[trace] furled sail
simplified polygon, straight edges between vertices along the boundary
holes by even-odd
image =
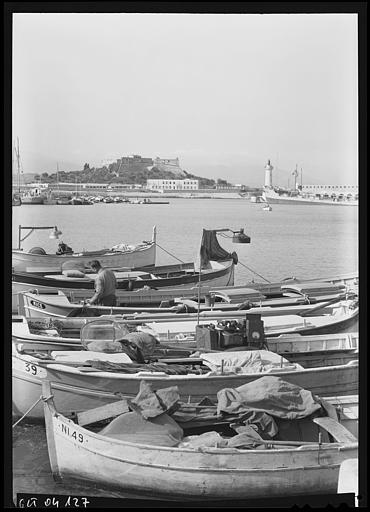
[[[203,229],[202,241],[200,250],[201,260],[201,267],[205,267],[210,260],[219,261],[223,261],[232,259],[235,265],[238,261],[238,257],[236,253],[237,252],[229,253],[219,245],[216,234],[217,232],[214,230],[209,230]]]

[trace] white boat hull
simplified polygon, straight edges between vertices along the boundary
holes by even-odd
[[[114,393],[119,392],[128,397],[135,397],[139,390],[140,381],[144,379],[153,385],[154,389],[159,389],[177,385],[181,396],[186,402],[190,396],[193,401],[201,400],[204,396],[215,397],[218,391],[227,387],[235,388],[265,375],[276,375],[287,381],[307,389],[320,396],[351,395],[358,393],[358,361],[352,361],[345,365],[330,366],[297,370],[295,366],[276,368],[270,372],[256,373],[215,375],[210,372],[202,375],[168,375],[143,371],[133,374],[99,371],[85,371],[61,364],[44,365],[31,356],[17,354],[15,348],[12,359],[12,384],[13,415],[18,416],[22,415],[40,398],[42,381],[45,377],[52,384],[55,404],[60,412],[67,415],[85,410],[91,407],[99,407],[119,398]],[[40,401],[28,414],[28,418],[37,419],[43,418],[43,410]]]
[[[120,252],[116,251],[107,251],[103,254],[98,250],[95,255],[93,251],[85,255],[57,255],[49,254],[43,255],[30,253],[19,250],[12,250],[12,266],[15,271],[29,272],[29,269],[41,267],[46,269],[49,268],[53,270],[58,269],[62,270],[62,266],[67,263],[77,265],[81,264],[85,265],[94,258],[99,260],[103,266],[112,267],[120,267],[135,268],[149,266],[153,266],[155,263],[156,247],[155,243],[150,243],[129,251]]]
[[[299,196],[280,195],[273,191],[264,191],[262,196],[267,203],[272,204],[276,204],[311,205],[350,206],[354,206],[358,207],[358,201],[352,200],[346,200],[334,201],[331,199],[320,199],[316,197],[312,196],[311,197]]]
[[[126,442],[92,433],[60,415],[45,410],[50,463],[55,478],[73,477],[105,485],[122,490],[139,492],[144,495],[172,497],[188,499],[233,499],[271,497],[294,495],[328,493],[336,493],[340,465],[345,459],[357,457],[358,443],[335,444],[305,446],[298,449],[284,449],[254,450],[207,448],[196,450],[145,445]]]
[[[169,279],[156,279],[150,280],[150,284],[157,289],[136,288],[132,291],[116,288],[116,295],[118,304],[123,303],[157,303],[163,300],[168,300],[188,294],[193,297],[198,295],[198,274],[176,277]],[[63,281],[48,279],[53,283],[53,288],[39,284],[34,284],[39,280],[38,276],[28,277],[28,281],[34,280],[35,282],[22,282],[23,277],[19,280],[15,282],[13,274],[12,291],[12,310],[20,314],[24,314],[32,316],[55,316],[68,314],[69,308],[65,308],[61,314],[59,307],[52,311],[54,315],[49,315],[49,310],[41,306],[24,310],[20,306],[21,302],[19,297],[19,293],[36,290],[39,294],[52,293],[56,294],[56,290],[64,293],[72,302],[81,301],[91,298],[94,293],[93,284],[89,283],[92,286],[84,288],[63,287]],[[211,261],[212,267],[201,272],[201,286],[204,295],[206,289],[210,287],[214,288],[234,286],[234,264],[231,259],[221,263]],[[173,281],[173,285],[165,285]],[[147,282],[143,281],[141,287]]]

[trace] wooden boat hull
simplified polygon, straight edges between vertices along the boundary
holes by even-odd
[[[45,408],[45,418],[50,464],[55,480],[70,477],[94,482],[122,490],[139,492],[144,495],[189,499],[227,499],[260,498],[267,495],[271,497],[294,495],[327,493],[336,492],[340,465],[345,459],[357,457],[358,443],[354,442],[307,446],[294,449],[245,450],[210,448],[195,450],[155,446],[125,442],[91,432],[59,414],[46,403]]]
[[[92,251],[83,255],[64,255],[48,254],[44,255],[28,253],[21,250],[12,250],[12,266],[15,271],[26,272],[28,268],[43,267],[43,268],[62,269],[62,265],[67,263],[80,264],[86,264],[94,258],[99,260],[103,266],[114,267],[124,267],[133,268],[151,266],[155,264],[156,247],[155,243],[151,242],[130,251],[119,252],[111,251]]]
[[[34,274],[20,273],[14,272],[12,276],[12,286],[14,302],[13,309],[18,310],[19,304],[19,300],[18,296],[20,292],[31,291],[37,289],[40,293],[46,290],[59,290],[65,294],[73,300],[78,300],[91,298],[94,293],[94,280],[79,282],[73,280],[69,281],[65,280],[58,280]],[[144,290],[143,295],[149,298],[149,304],[154,296],[157,302],[159,297],[173,297],[174,293],[178,296],[182,294],[182,289],[198,286],[199,278],[199,274],[193,274],[170,278],[133,281],[133,291],[127,291],[122,287],[127,287],[127,280],[118,284],[116,295],[119,302],[127,299],[135,301],[139,299],[140,290],[148,285],[156,288],[158,290]],[[202,271],[200,281],[203,286],[214,287],[224,287],[233,286],[234,282],[234,264],[232,260],[222,262],[210,262],[215,267]],[[47,314],[46,308],[39,307],[41,315]],[[192,296],[197,295],[197,290],[192,289]]]
[[[40,205],[44,204],[44,200],[46,199],[46,196],[38,196],[30,197],[22,196],[21,199],[21,204],[26,205]]]
[[[46,365],[37,361],[35,357],[17,354],[15,348],[12,359],[13,399],[13,414],[17,416],[24,414],[40,397],[42,379],[48,379],[53,387],[56,406],[61,413],[69,415],[75,412],[83,411],[90,407],[97,407],[119,398],[114,394],[118,392],[129,397],[137,396],[141,379],[153,384],[154,389],[166,388],[173,385],[178,386],[181,397],[186,401],[190,396],[192,401],[201,400],[204,396],[215,397],[218,391],[227,387],[235,388],[267,374],[279,376],[285,380],[309,390],[321,396],[358,394],[358,361],[352,361],[345,365],[310,368],[301,370],[281,368],[269,372],[259,373],[214,375],[210,372],[202,375],[167,375],[159,373],[140,372],[136,374],[128,374],[98,371],[86,371],[60,364]],[[40,402],[27,416],[31,419],[42,418],[43,412]]]
[[[246,312],[260,314],[263,316],[269,316],[308,313],[310,309],[317,309],[320,302],[324,309],[325,301],[334,300],[338,301],[345,296],[336,295],[326,296],[325,299],[319,297],[314,299],[312,304],[307,304],[303,298],[293,298],[283,297],[279,299],[271,299],[261,300],[259,305],[253,306],[247,310],[238,310],[244,300],[248,300],[246,295],[243,299],[242,290],[240,296],[240,303],[235,304],[224,302],[215,303],[212,307],[206,306],[202,303],[199,308],[200,312],[203,316],[214,315],[220,312],[220,316],[230,314],[236,317],[244,318]],[[53,294],[38,294],[22,292],[19,295],[19,313],[29,318],[35,318],[40,316],[61,317],[67,317],[81,310],[81,304],[72,303],[64,293]],[[172,316],[176,313],[176,317],[180,318],[181,314],[178,310],[182,303],[187,304],[186,299],[177,298],[177,306],[165,308],[163,307],[127,306],[93,306],[89,309],[96,316],[111,314],[112,315],[129,315],[140,314],[161,316],[166,315]],[[194,305],[193,310],[196,310],[198,302],[193,301]],[[227,297],[227,291],[223,291],[222,295]]]
[[[34,318],[27,318],[23,316],[13,315],[12,320],[12,336],[22,342],[37,342],[41,341],[45,342],[64,341],[73,342],[80,345],[80,329],[88,323],[106,321],[107,325],[115,323],[127,323],[131,325],[139,324],[140,326],[141,321],[127,320],[119,316],[117,317],[108,315],[99,317],[88,317],[64,318],[59,321],[60,325],[63,329],[72,330],[68,337],[62,338],[58,337],[56,332],[49,333],[51,318],[41,316]],[[291,354],[305,352],[326,352],[340,350],[358,350],[359,346],[359,341],[358,332],[317,335],[307,335],[302,336],[300,333],[288,334],[281,334],[274,336],[268,336],[265,340],[269,350],[283,354]],[[198,347],[194,336],[187,340],[172,340],[183,347],[189,349],[196,350]],[[28,324],[30,321],[31,325],[35,322],[39,325],[37,334],[33,334],[30,329]],[[238,348],[225,347],[226,349],[235,350],[240,350]],[[241,344],[240,349],[245,351],[245,346]]]
[[[134,294],[131,291],[117,290],[116,295],[121,305],[127,306],[150,305],[158,305],[163,301],[168,301],[180,297],[197,299],[199,291],[197,286],[187,286],[155,289],[137,289]],[[323,278],[305,279],[288,278],[282,281],[273,283],[249,283],[239,286],[227,287],[229,291],[233,288],[238,289],[252,288],[269,297],[281,296],[283,286],[289,283],[295,284],[300,283],[325,282],[337,285],[344,285],[350,288],[357,286],[358,281],[358,277],[357,273],[335,276]],[[37,286],[23,276],[12,275],[12,311],[18,314],[18,294],[22,292],[31,292],[37,289],[38,293],[43,294],[57,293],[55,284],[49,282],[42,285],[38,282]],[[85,300],[91,297],[91,291],[82,289],[61,288],[59,285],[58,289],[64,293],[72,302]],[[203,283],[200,293],[202,298],[216,287],[219,292],[222,284],[216,284],[207,285]]]
[[[300,364],[305,368],[310,368],[323,366],[342,365],[358,358],[359,340],[358,333],[346,333],[348,334],[310,336],[292,335],[266,338],[265,343],[268,350],[282,355],[291,362]],[[35,321],[40,331],[36,334],[31,333],[27,319],[23,317],[13,317],[13,332],[12,336],[13,342],[23,350],[82,350],[80,334],[81,329],[86,323],[94,322],[94,319],[84,318],[74,318],[63,320],[63,329],[67,329],[69,337],[57,336],[57,331],[53,330],[50,333],[50,320],[39,318]],[[159,346],[164,352],[163,357],[171,357],[166,355],[174,351],[183,352],[183,356],[197,350],[197,341],[190,342],[174,344],[169,347],[165,344]],[[244,351],[251,348],[246,345],[241,345],[223,349],[227,351]],[[113,323],[113,319],[107,318],[107,324]],[[202,352],[207,350],[198,349]]]
[[[306,316],[295,315],[267,316],[262,317],[264,324],[264,333],[266,338],[287,334],[315,335],[336,333],[348,331],[358,323],[358,304],[351,301],[343,301],[332,307],[332,313],[314,316],[316,312]],[[194,340],[197,325],[208,325],[211,323],[215,324],[221,316],[225,320],[225,315],[220,314],[218,317],[216,313],[214,317],[210,316],[204,317],[200,315],[198,320],[196,314],[182,315],[174,315],[171,317],[166,317],[138,315],[134,318],[130,319],[130,323],[140,325],[140,330],[144,330],[151,333],[160,341],[185,341]],[[240,320],[230,312],[228,316],[227,320]]]
[[[358,395],[349,395],[338,397],[339,396],[327,397],[324,399],[335,406],[337,411],[338,417],[338,421],[358,439],[359,435],[358,428],[358,420],[359,416],[358,405]]]

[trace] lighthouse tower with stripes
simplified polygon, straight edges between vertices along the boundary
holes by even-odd
[[[265,178],[264,187],[268,188],[272,188],[272,173],[273,167],[270,162],[270,160],[269,159],[265,167]]]

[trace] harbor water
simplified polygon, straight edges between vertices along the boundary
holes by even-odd
[[[220,244],[227,250],[237,252],[240,263],[236,268],[236,282],[240,284],[258,276],[247,269],[244,264],[268,280],[277,280],[294,275],[300,277],[329,276],[358,270],[358,212],[356,207],[347,206],[273,205],[272,211],[261,210],[263,205],[245,200],[209,199],[169,199],[170,205],[118,204],[99,203],[85,206],[41,205],[24,205],[13,208],[13,248],[18,246],[18,226],[56,226],[64,233],[59,238],[76,251],[108,248],[121,242],[134,244],[151,238],[153,225],[157,226],[157,263],[161,264],[193,261],[198,258],[203,227],[209,229],[231,228],[236,231],[242,227],[251,238],[251,244],[233,244],[230,238],[219,237]],[[48,239],[49,231],[35,231],[22,244],[22,248],[42,247],[48,252],[55,252],[58,241]],[[22,231],[23,238],[28,231]]]
[[[290,277],[310,278],[350,273],[358,270],[358,212],[356,207],[296,205],[273,205],[271,212],[262,210],[263,205],[242,199],[169,199],[170,205],[118,204],[99,203],[86,206],[38,205],[24,205],[13,208],[13,248],[18,246],[18,226],[57,226],[63,233],[60,238],[76,251],[108,248],[120,243],[134,244],[151,239],[153,226],[157,227],[157,264],[197,261],[203,228],[216,229],[229,228],[236,231],[242,227],[251,238],[251,244],[233,244],[231,238],[219,236],[220,245],[230,252],[236,251],[239,259],[235,274],[235,284],[264,280],[275,281]],[[114,491],[79,482],[67,483],[55,483],[51,475],[44,428],[41,424],[35,425],[24,419],[13,431],[13,494],[24,492],[51,494],[120,497],[126,496]],[[42,247],[48,252],[56,252],[58,240],[50,240],[48,231],[34,231],[22,244],[22,248]]]

